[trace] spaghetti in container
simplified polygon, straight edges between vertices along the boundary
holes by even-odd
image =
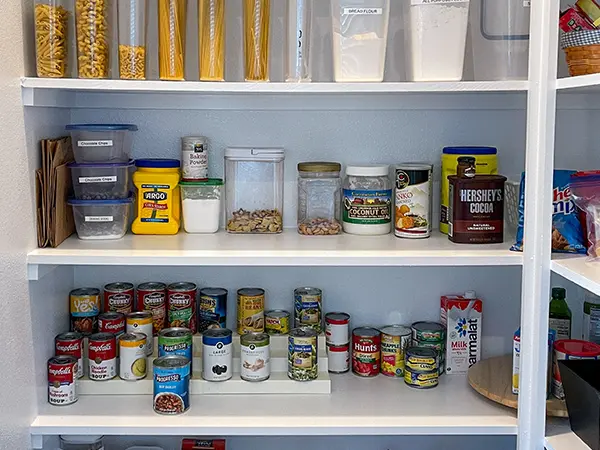
[[[38,77],[53,78],[61,78],[68,77],[68,57],[69,43],[68,26],[70,14],[66,0],[36,0],[34,11],[36,51],[36,69]]]
[[[199,44],[199,69],[201,81],[225,81],[225,0],[198,0]]]
[[[270,25],[270,0],[244,0],[244,45],[245,81],[269,81],[269,59]]]
[[[176,80],[180,81],[184,80],[185,60],[185,48],[187,5],[187,0],[158,0],[159,53],[159,76],[161,80]]]

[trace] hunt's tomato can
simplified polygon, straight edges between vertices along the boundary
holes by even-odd
[[[111,283],[104,286],[104,312],[118,312],[126,315],[127,314],[133,311],[134,303],[134,286],[132,283],[124,282],[114,282],[116,283]]]
[[[168,286],[167,299],[167,321],[168,327],[182,327],[190,329],[192,333],[196,333],[196,306],[197,288],[196,284],[188,282],[173,283]]]
[[[88,352],[88,360],[89,368],[88,375],[90,380],[99,381],[103,381],[113,379],[117,374],[117,348],[115,335],[110,333],[97,333],[89,337]]]
[[[76,374],[77,378],[82,378],[84,374],[83,361],[83,334],[76,332],[68,332],[59,334],[55,338],[55,352],[56,356],[73,356],[78,362]]]
[[[53,405],[61,406],[68,405],[75,403],[78,399],[76,383],[77,361],[75,357],[67,355],[61,355],[50,358],[48,362],[48,402]]]
[[[137,286],[136,307],[136,311],[148,311],[152,313],[153,319],[153,335],[156,336],[165,328],[165,324],[167,313],[167,288],[166,284],[159,282],[146,282]]]
[[[98,320],[98,331],[101,333],[111,333],[118,337],[125,332],[126,319],[124,313],[114,312],[108,312],[99,315]]]
[[[379,330],[369,327],[361,327],[353,329],[352,340],[352,369],[354,374],[363,377],[373,377],[379,374],[380,368],[381,334]]]

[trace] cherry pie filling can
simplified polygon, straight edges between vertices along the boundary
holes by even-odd
[[[48,359],[48,402],[53,405],[60,406],[69,405],[75,403],[78,399],[76,380],[77,376],[77,358],[67,355],[59,355]]]
[[[59,334],[55,338],[55,352],[56,356],[71,356],[77,359],[77,370],[76,374],[77,378],[81,378],[84,376],[83,357],[83,334],[76,332],[68,332]]]

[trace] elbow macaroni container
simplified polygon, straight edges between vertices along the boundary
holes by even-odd
[[[137,234],[168,235],[178,234],[180,226],[180,190],[179,186],[180,176],[180,161],[171,159],[141,159],[136,161],[137,170],[132,177],[137,190],[137,216],[132,226],[132,233]]]

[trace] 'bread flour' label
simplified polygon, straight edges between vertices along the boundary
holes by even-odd
[[[357,7],[344,7],[343,10],[343,15],[383,15],[383,8],[379,8]]]

